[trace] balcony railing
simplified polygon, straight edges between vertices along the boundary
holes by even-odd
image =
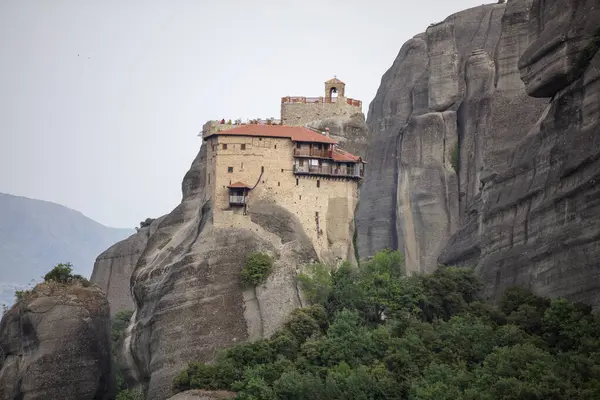
[[[332,149],[306,148],[294,148],[294,156],[299,157],[311,157],[328,158],[332,158]]]
[[[363,169],[357,168],[338,167],[332,166],[310,166],[306,165],[302,166],[296,165],[294,167],[294,174],[318,175],[333,176],[347,177],[358,178],[362,178],[364,173]]]
[[[239,195],[230,195],[229,198],[229,203],[232,205],[245,205],[245,196]]]

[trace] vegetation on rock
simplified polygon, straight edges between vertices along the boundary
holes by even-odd
[[[116,372],[116,389],[117,393],[116,400],[143,400],[143,394],[139,388],[130,388],[127,384],[123,376],[122,367],[119,362],[118,352],[122,345],[122,341],[124,340],[127,327],[134,311],[128,310],[123,310],[116,313],[112,319],[110,332],[111,336],[111,354]]]
[[[488,305],[477,298],[482,284],[470,268],[440,267],[435,273],[424,276],[405,276],[402,254],[385,250],[355,267],[346,264],[334,271],[327,266],[317,265],[299,279],[314,305],[294,311],[283,328],[270,338],[237,345],[222,351],[213,364],[192,363],[174,379],[173,388],[176,392],[195,388],[236,391],[238,399],[419,399],[589,399],[600,399],[600,319],[588,307],[561,299],[548,300],[516,287],[506,291],[498,306]]]
[[[77,280],[81,282],[84,286],[89,286],[90,282],[84,277],[80,275],[76,274],[72,274],[72,263],[59,263],[50,271],[44,276],[44,281],[47,282],[53,281],[61,283],[67,283],[73,280]]]
[[[136,231],[140,231],[138,230],[145,227],[149,227],[155,220],[154,218],[146,218],[145,220],[140,222],[140,225],[137,229],[136,227]]]
[[[452,149],[450,162],[452,167],[454,171],[458,174],[459,170],[459,142],[457,141],[454,148]]]
[[[241,277],[244,284],[248,286],[256,286],[265,282],[273,269],[274,259],[267,254],[259,252],[253,252],[248,255],[244,263],[244,265],[241,271]]]
[[[83,287],[88,287],[92,284],[88,279],[80,275],[72,273],[73,267],[71,263],[59,263],[50,270],[43,278],[45,283],[49,283],[68,284],[76,282],[80,283]],[[15,299],[18,301],[23,300],[32,293],[35,288],[28,290],[17,290],[15,293]]]

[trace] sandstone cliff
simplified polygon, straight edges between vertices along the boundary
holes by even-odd
[[[506,154],[527,131],[540,114],[546,102],[527,97],[518,72],[518,58],[526,47],[530,0],[517,0],[504,4],[486,5],[460,12],[433,26],[404,44],[392,66],[384,75],[378,93],[370,105],[368,119],[370,134],[367,159],[372,161],[367,170],[357,215],[358,247],[362,257],[384,248],[399,248],[405,253],[408,271],[431,272],[437,265],[437,258],[452,233],[458,229],[461,216],[479,188],[478,178],[485,163],[502,164],[506,159]],[[453,160],[460,141],[460,169],[456,172]]]
[[[537,1],[532,4],[529,28],[530,44],[521,57],[519,65],[527,93],[535,97],[552,97],[537,122],[529,127],[527,134],[516,145],[504,164],[489,171],[483,187],[467,206],[468,218],[442,254],[441,261],[451,263],[477,263],[486,283],[486,293],[491,297],[498,295],[505,287],[516,284],[528,287],[541,295],[562,296],[600,307],[600,269],[596,266],[600,253],[600,207],[597,201],[600,170],[600,5],[598,0],[576,1],[565,0]]]
[[[276,204],[255,202],[249,207],[246,225],[233,227],[214,225],[211,201],[207,197],[205,187],[206,152],[203,146],[182,182],[183,202],[167,215],[158,219],[147,229],[114,246],[99,257],[95,266],[94,279],[106,288],[113,307],[130,307],[118,298],[131,292],[134,312],[125,342],[123,358],[127,361],[127,378],[142,383],[146,390],[147,399],[163,399],[169,396],[173,376],[191,361],[208,361],[214,357],[217,350],[238,342],[268,336],[277,329],[290,311],[302,305],[302,298],[297,288],[295,278],[297,271],[302,265],[317,260],[315,249],[297,217]],[[239,278],[243,261],[247,254],[256,250],[269,253],[276,259],[274,271],[265,284],[255,288],[244,288]],[[128,273],[132,270],[130,279],[125,279]]]
[[[596,58],[592,59],[598,48],[597,29],[600,25],[598,0],[578,2],[566,0],[512,0],[505,4],[485,5],[457,13],[410,40],[403,46],[393,65],[384,75],[378,92],[370,107],[367,121],[370,131],[367,159],[372,161],[362,189],[357,221],[359,254],[366,256],[382,248],[397,248],[405,251],[408,270],[425,273],[436,268],[438,262],[478,265],[484,276],[487,295],[494,296],[507,285],[516,283],[528,286],[544,295],[562,295],[599,305],[597,271],[593,266],[598,246],[596,210],[593,199],[598,143],[592,132],[598,129],[598,95]]]
[[[156,229],[162,218],[153,221],[150,226],[141,228],[137,233],[122,241],[117,243],[106,250],[97,257],[90,280],[101,288],[109,299],[111,316],[122,310],[133,310],[134,306],[130,289],[130,281],[133,270],[147,243],[148,239]]]
[[[0,399],[7,400],[19,399],[30,400],[62,399],[67,400],[110,399],[113,394],[112,387],[109,330],[109,305],[103,293],[94,286],[84,287],[79,282],[67,285],[51,282],[37,285],[30,294],[18,302],[3,316],[0,326]]]

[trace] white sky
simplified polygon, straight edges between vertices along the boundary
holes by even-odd
[[[279,117],[280,97],[288,95],[321,96],[325,81],[335,75],[346,83],[346,95],[362,100],[365,113],[378,88],[382,74],[390,67],[404,41],[455,12],[482,4],[481,0],[412,0],[307,0],[297,1],[275,0],[166,0],[162,1],[106,0],[0,0],[0,192],[53,201],[78,210],[106,226],[133,227],[141,220],[170,212],[181,200],[180,184],[202,142],[196,135],[208,119]]]

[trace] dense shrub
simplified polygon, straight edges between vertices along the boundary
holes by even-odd
[[[327,299],[331,291],[332,284],[331,275],[332,271],[329,266],[321,264],[312,264],[306,267],[306,271],[298,275],[298,280],[303,292],[311,304],[323,304]]]
[[[141,389],[126,389],[117,393],[116,400],[144,400],[144,398],[143,393]]]
[[[469,268],[441,267],[431,275],[405,277],[403,258],[399,252],[383,251],[358,266],[344,265],[332,272],[327,266],[315,265],[326,271],[307,273],[300,283],[319,295],[310,296],[315,305],[294,311],[280,330],[270,338],[234,346],[221,352],[213,365],[192,363],[173,381],[173,390],[180,391],[195,388],[234,390],[240,399],[355,399],[468,400],[523,399],[599,399],[600,395],[600,320],[590,308],[561,299],[547,300],[517,287],[507,290],[497,307],[478,300],[481,282]]]
[[[267,254],[259,252],[253,252],[247,256],[241,271],[242,282],[246,285],[251,286],[256,286],[265,282],[273,269],[274,260]]]
[[[54,281],[58,282],[65,283],[74,278],[72,271],[72,265],[69,263],[61,263],[56,266],[44,276],[44,282]]]
[[[155,220],[154,218],[146,218],[145,220],[140,222],[140,224],[139,228],[142,228],[150,226]]]

